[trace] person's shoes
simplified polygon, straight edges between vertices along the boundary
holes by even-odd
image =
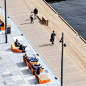
[[[53,45],[55,44],[53,43],[52,43]]]
[[[39,66],[41,65],[40,63]]]
[[[22,53],[26,53],[26,51],[22,51]]]
[[[27,47],[26,45],[25,48]]]
[[[40,59],[36,58],[38,62],[38,60]]]

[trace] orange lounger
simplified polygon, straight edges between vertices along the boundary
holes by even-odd
[[[50,81],[49,77],[45,74],[43,74],[37,75],[35,72],[35,77],[38,78],[39,82],[39,84],[47,83],[50,82]]]
[[[17,52],[21,53],[22,51],[18,49],[20,48],[15,46],[15,42],[11,44],[11,50]]]

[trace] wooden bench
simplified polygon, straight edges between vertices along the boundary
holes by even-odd
[[[43,16],[42,19],[40,15],[37,16],[37,17],[44,25],[48,26],[49,24],[48,25],[48,20],[46,20]]]
[[[22,51],[19,49],[20,48],[15,46],[15,43],[14,41],[11,45],[11,50],[17,52],[21,53]]]
[[[47,26],[48,26],[48,20],[46,20],[43,16],[42,18],[42,22]]]
[[[39,82],[39,84],[46,83],[50,82],[50,81],[49,77],[45,74],[43,74],[37,75],[35,72],[35,77],[38,78]]]

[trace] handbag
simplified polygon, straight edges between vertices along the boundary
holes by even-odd
[[[52,39],[50,39],[50,42],[52,42]]]

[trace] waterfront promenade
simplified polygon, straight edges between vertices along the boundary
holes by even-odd
[[[59,86],[60,82],[58,78],[56,80],[55,77],[57,77],[50,67],[47,64],[44,60],[40,55],[36,55],[39,54],[37,51],[28,40],[25,36],[24,34],[22,37],[21,33],[22,34],[21,30],[20,30],[11,18],[6,19],[8,20],[8,22],[11,26],[11,32],[12,33],[8,34],[8,41],[9,42],[5,43],[5,31],[0,31],[0,86],[52,86],[52,83],[55,86]],[[22,53],[14,52],[11,50],[11,45],[17,38],[21,44],[27,45],[26,52],[29,57],[36,57],[38,60],[38,65],[39,63],[42,67],[43,68],[44,68],[41,74],[46,74],[45,77],[47,74],[48,78],[49,76],[50,82],[42,84],[39,84],[37,79],[36,79],[34,74],[33,76],[31,69],[28,68],[26,64],[23,60],[23,55],[26,53]],[[4,12],[3,8],[0,8],[0,17],[3,21],[4,19]],[[44,78],[44,76],[43,76],[41,80],[45,79]],[[2,14],[2,18],[1,16]]]
[[[67,86],[86,86],[86,68],[85,70],[86,64],[86,44],[81,40],[77,34],[76,34],[62,21],[57,14],[56,14],[41,0],[7,0],[7,12],[14,21],[23,32],[26,36],[28,39],[37,50],[40,54],[45,60],[48,64],[53,70],[60,79],[60,72],[61,72],[60,68],[61,52],[61,46],[59,42],[59,41],[61,37],[61,33],[64,32],[65,37],[64,38],[67,45],[67,46],[64,50],[64,84]],[[36,7],[37,7],[39,11],[38,17],[39,15],[40,19],[42,16],[49,20],[49,25],[48,27],[43,25],[38,19],[34,21],[34,24],[30,24],[30,20],[29,18],[30,12]],[[50,46],[49,38],[51,33],[54,29],[56,33],[56,37],[55,44],[54,46]],[[0,1],[0,3],[3,7],[4,6],[4,2],[1,0]]]

